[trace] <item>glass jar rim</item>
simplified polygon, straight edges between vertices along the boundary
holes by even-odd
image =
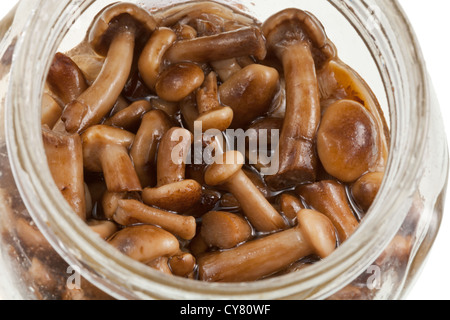
[[[228,284],[203,282],[166,276],[124,256],[111,247],[102,243],[94,233],[76,216],[53,184],[42,145],[38,107],[50,61],[69,26],[74,21],[73,8],[85,10],[94,0],[75,1],[67,0],[36,1],[24,0],[19,7],[33,7],[23,32],[17,42],[11,72],[11,79],[6,104],[6,140],[12,168],[18,188],[25,203],[37,225],[58,253],[71,265],[81,268],[83,276],[114,296],[120,298],[219,298],[230,297],[244,299],[258,298],[269,299],[296,296],[301,292],[304,298],[323,298],[340,289],[370,266],[394,236],[402,223],[408,210],[400,210],[406,199],[412,199],[415,178],[418,174],[425,143],[424,137],[429,124],[428,109],[429,93],[423,59],[412,29],[397,2],[383,0],[376,3],[385,8],[383,17],[372,16],[371,9],[375,4],[374,0],[362,1],[356,4],[346,0],[328,0],[356,29],[372,54],[385,84],[391,113],[391,151],[385,180],[376,201],[355,234],[328,258],[301,272],[250,283]],[[379,20],[378,25],[384,27],[369,32],[362,27],[368,17]],[[40,15],[46,8],[52,8],[52,14]],[[406,68],[407,62],[415,62],[415,69]],[[403,44],[409,44],[410,50],[400,50]],[[394,29],[398,38],[392,38]],[[41,30],[37,35],[33,30]],[[410,156],[405,162],[405,154]]]

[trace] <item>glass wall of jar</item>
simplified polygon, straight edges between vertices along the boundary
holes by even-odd
[[[2,40],[0,48],[0,106],[1,116],[0,149],[1,252],[2,274],[0,287],[11,297],[36,299],[90,299],[111,297],[121,299],[157,298],[180,299],[400,299],[408,291],[423,263],[438,231],[441,219],[448,171],[448,151],[438,105],[430,87],[420,50],[408,21],[395,1],[379,0],[348,1],[342,0],[257,2],[247,1],[217,1],[244,11],[262,21],[272,14],[288,7],[296,7],[313,12],[323,23],[330,37],[337,45],[341,59],[356,69],[375,91],[389,120],[391,134],[390,155],[384,182],[375,201],[358,230],[332,255],[308,268],[274,278],[243,284],[217,284],[170,277],[125,257],[102,241],[75,215],[56,187],[50,173],[42,145],[40,118],[40,107],[45,80],[52,58],[56,52],[70,49],[83,39],[87,28],[97,13],[113,1],[23,0],[19,5],[12,24]],[[133,1],[150,10],[168,5],[165,1]],[[73,286],[78,274],[82,274],[81,289]]]

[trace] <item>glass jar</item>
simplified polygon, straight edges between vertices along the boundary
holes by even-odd
[[[0,201],[1,259],[0,296],[4,298],[35,299],[91,299],[112,297],[120,299],[401,299],[413,285],[438,231],[442,217],[449,163],[448,150],[438,104],[430,84],[421,52],[408,21],[396,1],[386,0],[281,0],[277,1],[225,0],[217,1],[233,6],[263,21],[271,14],[288,7],[296,7],[313,12],[323,22],[331,40],[336,44],[342,60],[357,70],[375,91],[388,118],[391,135],[390,155],[384,182],[374,203],[361,225],[348,241],[327,258],[298,272],[251,283],[227,284],[207,283],[167,276],[128,258],[103,242],[75,215],[54,184],[46,160],[42,145],[40,120],[40,103],[47,72],[55,52],[69,50],[81,41],[95,14],[113,0],[21,0],[13,19],[5,19],[0,31],[12,22],[0,45]],[[165,6],[184,1],[132,0],[149,9]],[[69,290],[75,285],[81,286],[81,290]]]

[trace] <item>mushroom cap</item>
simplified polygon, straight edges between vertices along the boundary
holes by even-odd
[[[83,146],[83,150],[84,166],[89,170],[96,172],[102,171],[99,158],[105,145],[115,145],[122,146],[127,149],[130,148],[134,141],[135,135],[127,131],[117,128],[104,125],[97,125],[89,128],[81,135]]]
[[[318,131],[317,140],[317,148],[319,157],[326,171],[331,175],[344,182],[353,182],[371,169],[376,163],[380,150],[380,136],[373,116],[358,102],[351,100],[340,100],[329,106],[325,113]]]
[[[148,35],[156,29],[157,25],[155,20],[147,11],[132,3],[116,3],[107,7],[98,15],[93,24],[89,33],[88,41],[96,52],[102,56],[106,56],[114,33],[120,28],[124,28],[132,31],[132,28],[140,29],[137,35],[137,39]],[[123,25],[112,26],[122,14],[132,18],[127,20],[127,22],[134,21],[134,24],[122,26]]]
[[[214,186],[220,185],[226,182],[242,169],[245,162],[245,158],[240,152],[236,151],[229,151],[224,153],[221,158],[217,159],[205,172],[205,181],[207,185]]]
[[[315,210],[303,209],[297,213],[298,226],[302,232],[302,234],[314,249],[314,253],[323,258],[324,258],[331,254],[336,248],[336,233],[335,228],[331,221],[323,214]]]
[[[160,187],[143,189],[142,198],[147,205],[155,206],[162,209],[181,213],[185,212],[191,208],[200,201],[202,194],[202,186],[194,180],[188,179],[168,184]]]
[[[220,131],[224,131],[229,128],[233,120],[234,114],[233,110],[229,107],[221,107],[221,108],[207,112],[201,115],[196,121],[202,122],[202,128],[204,132],[210,129],[216,129]]]
[[[333,43],[329,40],[321,23],[315,16],[308,12],[299,9],[289,8],[275,14],[266,20],[262,27],[263,34],[266,38],[266,43],[269,50],[284,47],[290,43],[300,41],[302,42],[307,41],[313,46],[313,53],[320,55],[320,62],[328,60],[336,56],[336,49]]]

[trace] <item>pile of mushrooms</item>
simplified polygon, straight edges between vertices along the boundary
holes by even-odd
[[[42,103],[42,134],[49,166],[56,185],[78,216],[107,243],[131,258],[167,274],[205,281],[237,282],[258,280],[284,273],[293,263],[324,259],[352,235],[374,200],[382,182],[388,152],[389,136],[381,110],[371,91],[353,70],[338,59],[335,46],[327,37],[321,23],[310,13],[297,9],[288,9],[275,14],[263,23],[220,4],[209,1],[190,3],[150,12],[134,4],[124,3],[113,4],[97,15],[83,43],[69,52],[56,54],[49,72]],[[202,123],[203,130],[256,129],[280,130],[279,168],[275,175],[262,175],[261,166],[246,164],[246,155],[238,151],[225,149],[214,157],[228,160],[210,164],[189,163],[196,121]],[[204,148],[215,142],[202,142]]]

